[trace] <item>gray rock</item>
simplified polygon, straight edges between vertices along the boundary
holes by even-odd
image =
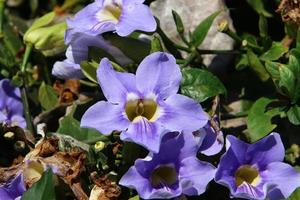
[[[151,8],[155,16],[157,16],[160,20],[162,28],[173,41],[179,42],[180,39],[177,33],[175,24],[172,15],[172,10],[175,10],[182,18],[186,30],[186,34],[188,34],[188,31],[192,31],[196,28],[198,24],[211,14],[217,11],[225,8],[225,4],[223,0],[156,0],[151,4]],[[217,17],[212,26],[206,38],[200,48],[203,49],[229,50],[233,49],[234,42],[231,38],[224,34],[217,31],[217,26],[220,21],[224,19],[228,20],[230,26],[233,30],[232,21],[228,12],[224,11]],[[204,55],[203,57],[205,65],[210,65],[213,59],[214,59],[213,65],[218,64],[218,62],[224,66],[224,61],[229,60],[223,57],[215,59],[215,55]]]

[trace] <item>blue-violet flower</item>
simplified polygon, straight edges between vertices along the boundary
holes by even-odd
[[[226,152],[221,159],[215,177],[215,181],[229,188],[232,197],[249,199],[254,200],[262,200],[267,198],[271,200],[275,200],[286,199],[296,188],[300,186],[300,174],[291,166],[282,162],[285,154],[284,148],[279,133],[274,133],[253,144],[248,144],[240,140],[233,136],[228,136],[226,141],[229,145]]]
[[[143,4],[144,0],[95,0],[95,2],[90,4],[83,9],[77,13],[73,19],[68,19],[67,22],[69,28],[67,32],[79,32],[84,33],[95,36],[103,33],[111,31],[115,31],[119,36],[126,36],[130,35],[133,31],[138,30],[147,32],[151,32],[155,31],[156,27],[156,22],[153,16],[149,7]],[[65,35],[68,37],[69,34]]]
[[[81,122],[81,127],[87,127],[96,129],[103,134],[110,134],[113,130],[122,131],[121,136],[121,140],[131,141],[142,145],[151,151],[158,152],[161,139],[166,130],[177,131],[181,131],[185,130],[191,132],[199,129],[207,123],[208,117],[197,102],[187,97],[177,94],[182,76],[179,68],[174,57],[168,53],[156,52],[146,57],[141,63],[137,70],[136,75],[129,73],[122,73],[114,71],[108,59],[103,58],[97,71],[98,80],[104,94],[108,101],[101,101],[89,108],[83,116]]]
[[[209,163],[198,160],[196,156],[198,149],[196,142],[193,138],[192,134],[181,134],[174,132],[166,134],[163,139],[162,144],[158,153],[151,153],[145,158],[136,160],[135,163],[120,180],[119,184],[131,188],[136,189],[140,197],[144,199],[168,199],[176,197],[182,194],[189,195],[199,195],[205,192],[207,185],[213,178],[215,174],[215,167]]]
[[[23,105],[21,100],[21,96],[19,88],[14,87],[8,79],[3,79],[1,80],[0,81],[0,123],[2,123],[11,126],[18,126],[22,128],[26,128],[26,123],[24,118],[23,117]]]

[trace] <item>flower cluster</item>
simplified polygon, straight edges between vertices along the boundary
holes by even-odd
[[[116,71],[108,58],[102,59],[97,70],[97,78],[103,93],[107,100],[98,102],[92,106],[86,111],[81,120],[81,127],[95,129],[105,135],[109,135],[114,131],[120,132],[120,140],[134,142],[149,150],[148,156],[142,159],[137,159],[132,167],[124,174],[119,183],[124,186],[135,189],[143,199],[169,199],[183,195],[199,195],[205,192],[207,186],[212,179],[229,188],[232,197],[251,199],[278,199],[288,197],[300,184],[300,175],[290,166],[283,163],[284,149],[279,135],[274,133],[254,144],[247,144],[232,136],[227,137],[227,149],[217,168],[209,163],[198,159],[198,152],[207,156],[215,155],[223,149],[224,138],[216,115],[211,118],[204,112],[200,104],[188,97],[178,94],[182,76],[180,68],[171,54],[163,52],[155,52],[145,57],[139,65],[135,74]],[[67,20],[68,28],[65,35],[65,42],[68,46],[65,61],[55,63],[52,73],[56,76],[67,79],[84,77],[80,67],[82,61],[88,60],[90,47],[100,48],[111,56],[122,66],[132,62],[122,51],[104,39],[102,33],[113,32],[122,37],[130,35],[134,31],[154,32],[156,28],[156,23],[149,8],[143,4],[144,0],[97,0],[80,11],[74,17]],[[289,179],[289,184],[284,184],[286,179]],[[284,172],[284,176],[279,174]]]
[[[0,123],[2,123],[11,126],[18,126],[24,128],[26,127],[26,123],[24,118],[23,117],[23,105],[21,100],[21,96],[19,88],[14,87],[8,79],[3,79],[1,80],[0,81]]]
[[[80,63],[88,58],[88,48],[93,46],[101,49],[110,55],[121,65],[131,63],[132,61],[124,55],[122,51],[115,47],[103,38],[100,34],[108,32],[115,32],[122,37],[130,35],[133,31],[140,30],[138,31],[153,32],[156,28],[156,22],[149,8],[143,4],[144,0],[96,0],[95,2],[90,4],[76,14],[74,17],[67,20],[68,29],[65,34],[65,43],[69,46],[66,53],[67,59],[62,62],[56,62],[52,71],[53,75],[64,79],[73,78],[78,79],[83,77],[80,67]]]

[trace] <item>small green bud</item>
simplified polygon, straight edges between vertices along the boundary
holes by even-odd
[[[99,141],[95,143],[94,147],[96,152],[102,151],[105,147],[105,143],[101,141]]]
[[[11,141],[14,140],[15,136],[15,133],[10,131],[8,132],[7,132],[3,135],[4,139],[9,140],[7,141]]]
[[[66,49],[64,42],[64,36],[67,26],[65,21],[62,22],[62,18],[58,17],[55,12],[51,12],[47,14],[36,20],[32,25],[27,31],[24,36],[24,42],[27,44],[32,44],[34,47],[36,49],[46,56],[52,56],[62,52]]]

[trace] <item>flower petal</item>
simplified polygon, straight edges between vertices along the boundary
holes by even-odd
[[[249,146],[251,145],[247,143],[246,143],[241,140],[240,140],[232,135],[228,135],[226,138],[226,147],[227,151],[226,154],[233,154],[233,157],[235,157],[239,164],[247,164],[245,156]]]
[[[300,173],[299,173],[291,166],[285,163],[281,162],[273,162],[268,165],[267,166],[266,170],[264,171],[262,175],[267,183],[273,185],[275,185],[275,188],[279,190],[285,198],[289,197],[296,188],[300,187]],[[273,193],[273,197],[274,195],[276,193]]]
[[[166,129],[174,131],[182,131],[184,130],[188,132],[192,132],[197,130],[201,128],[206,124],[208,120],[208,116],[204,112],[199,104],[193,100],[187,97],[182,95],[177,94],[171,96],[166,100],[162,106],[163,112],[162,116],[158,120]]]
[[[180,169],[180,181],[183,191],[184,194],[189,195],[199,195],[205,192],[206,188],[208,184],[214,177],[216,170],[214,166],[209,163],[200,161],[194,156],[187,158],[182,161],[182,165]]]
[[[98,81],[105,96],[109,102],[114,103],[124,103],[126,102],[127,94],[132,93],[136,93],[135,84],[136,83],[134,74],[128,73],[122,73],[114,71],[112,66],[110,62],[107,58],[103,58],[105,59],[102,59],[99,66],[97,70],[97,73]]]
[[[284,147],[281,140],[280,135],[277,133],[271,133],[270,135],[255,143],[249,146],[248,150],[247,151],[247,155],[252,158],[252,163],[257,163],[262,167],[272,162],[281,161],[283,161],[285,153]]]
[[[143,60],[138,68],[136,73],[137,85],[138,90],[144,94],[154,93],[158,95],[160,99],[165,99],[170,96],[177,93],[179,88],[180,82],[182,77],[179,66],[176,64],[176,60],[172,55],[165,53],[160,52],[156,52],[148,56]]]
[[[140,1],[134,0],[136,1],[128,0],[123,0],[122,11],[122,13],[120,17],[119,22],[116,26],[116,30],[117,34],[124,37],[130,35],[133,31],[138,30],[148,32],[154,32],[156,29],[156,22],[152,13],[149,7],[145,5]]]
[[[83,9],[77,13],[76,13],[75,17],[71,19],[67,19],[67,23],[70,30],[74,32],[80,32],[85,33],[89,35],[95,36],[105,32],[111,31],[115,30],[115,24],[109,21],[101,21],[97,16],[97,15],[99,11],[100,13],[103,8],[103,1],[97,1],[88,5]],[[67,41],[71,40],[68,38],[66,38],[66,42]]]
[[[165,133],[163,131],[162,127],[157,124],[158,123],[149,122],[146,118],[142,117],[137,122],[131,123],[127,131],[123,132],[122,131],[121,138],[122,140],[134,142],[143,146],[149,150],[156,153],[160,150],[159,149],[162,137]]]
[[[10,117],[10,123],[11,123],[10,125],[14,126],[18,126],[22,128],[25,128],[26,126],[26,122],[24,117],[19,115],[14,115]]]
[[[224,141],[223,132],[221,131],[215,131],[213,127],[212,128],[210,124],[207,124],[207,125],[199,130],[199,136],[202,135],[204,135],[204,139],[201,144],[199,150],[203,154],[209,156],[215,155],[221,151],[224,145]],[[196,136],[197,138],[197,135]]]
[[[138,192],[139,196],[145,199],[149,199],[150,195],[151,197],[151,192],[152,188],[150,183],[148,179],[142,176],[138,172],[135,166],[132,166],[123,176],[119,182],[120,185],[128,187],[134,189]]]
[[[52,75],[53,75],[60,78],[65,79],[80,79],[84,77],[84,76],[82,72],[79,64],[75,64],[74,62],[67,60],[65,60],[61,62],[59,61],[54,64],[52,71]]]
[[[102,101],[100,101],[94,105],[89,108],[84,114],[81,120],[81,127],[92,128],[96,129],[97,130],[101,133],[107,135],[111,133],[112,131],[116,130],[121,131],[127,129],[130,123],[128,119],[124,117],[123,113],[123,108],[119,105],[115,105],[108,102]]]

